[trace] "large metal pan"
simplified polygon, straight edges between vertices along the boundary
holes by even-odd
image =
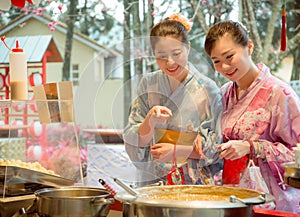
[[[182,185],[174,186],[163,186],[147,187],[136,189],[135,190],[139,194],[136,196],[131,195],[126,191],[118,193],[115,198],[123,203],[123,217],[151,217],[155,216],[164,217],[200,217],[204,216],[215,217],[237,217],[235,216],[244,217],[242,216],[248,217],[253,215],[253,205],[263,204],[269,202],[274,201],[274,197],[268,194],[242,188],[218,186]]]

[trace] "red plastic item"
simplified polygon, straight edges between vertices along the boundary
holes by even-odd
[[[23,49],[19,47],[19,43],[17,39],[16,42],[16,47],[11,50],[14,52],[23,52]]]
[[[19,8],[24,8],[25,7],[25,3],[27,1],[24,0],[11,0],[12,5],[13,5]],[[27,0],[28,3],[29,2],[31,4],[33,4],[32,0]]]
[[[247,165],[248,160],[248,156],[247,155],[235,160],[224,160],[223,174],[222,181],[223,179],[223,184],[239,184],[240,180],[240,175],[245,169]]]
[[[254,207],[253,210],[254,212],[253,217],[299,217],[300,215],[298,214],[290,213],[281,211],[273,210],[267,210],[259,208]]]
[[[123,210],[122,205],[123,204],[119,201],[115,199],[114,199],[114,203],[111,203],[110,206],[110,210],[118,211],[122,211]],[[114,198],[113,196],[110,196],[110,198]]]

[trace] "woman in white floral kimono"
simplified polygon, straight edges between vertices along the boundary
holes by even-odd
[[[190,45],[187,38],[187,33],[190,29],[189,23],[177,13],[152,27],[150,36],[151,46],[160,70],[144,75],[139,84],[137,92],[137,97],[132,106],[128,124],[125,129],[123,136],[127,153],[138,169],[139,176],[138,185],[142,185],[164,180],[172,165],[175,143],[176,145],[176,157],[178,166],[183,169],[185,184],[213,184],[212,176],[220,169],[218,154],[214,148],[220,141],[220,132],[218,122],[221,109],[221,98],[220,91],[215,82],[200,73],[188,60]]]
[[[215,69],[224,76],[231,80],[221,88],[223,97],[223,112],[221,125],[224,142],[219,148],[223,150],[219,157],[224,159],[223,180],[223,184],[236,185],[240,185],[240,177],[245,170],[249,158],[253,157],[259,166],[263,177],[269,191],[276,199],[276,209],[296,213],[300,213],[300,190],[284,184],[284,169],[281,164],[287,162],[295,161],[293,149],[300,140],[300,101],[297,95],[288,84],[271,75],[268,67],[263,64],[254,64],[251,57],[253,49],[253,42],[249,39],[247,30],[243,25],[237,22],[229,21],[225,21],[216,24],[210,29],[207,35],[205,43],[205,49],[207,53],[212,59]]]

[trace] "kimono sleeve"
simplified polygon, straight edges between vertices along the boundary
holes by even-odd
[[[147,147],[143,148],[139,148],[139,139],[138,130],[140,125],[144,120],[149,110],[148,101],[147,86],[147,82],[145,78],[143,78],[139,84],[137,91],[137,97],[132,104],[130,114],[128,119],[128,123],[124,130],[123,137],[126,151],[130,158],[132,162],[140,162],[147,161],[149,157],[149,148]]]
[[[213,80],[206,80],[204,83],[204,87],[205,87],[208,100],[210,109],[210,113],[207,119],[202,122],[199,128],[199,132],[202,136],[203,152],[207,160],[200,162],[200,166],[206,166],[210,164],[216,163],[221,160],[218,159],[219,153],[215,148],[216,145],[220,144],[222,139],[221,126],[222,104],[222,99],[220,89]]]
[[[283,178],[284,168],[282,168],[281,163],[287,162],[294,161],[294,154],[290,147],[296,146],[296,144],[300,142],[300,102],[298,97],[293,91],[289,91],[289,87],[283,90],[278,90],[278,89],[273,92],[271,96],[270,105],[272,113],[272,119],[271,117],[269,136],[271,137],[271,141],[265,140],[259,140],[263,145],[266,156],[266,159],[272,171],[272,172],[278,183],[283,183]]]

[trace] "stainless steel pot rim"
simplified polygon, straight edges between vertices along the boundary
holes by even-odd
[[[233,208],[244,207],[249,206],[244,203],[238,201],[234,203],[229,201],[231,200],[230,199],[226,200],[217,200],[219,201],[213,200],[208,201],[200,200],[187,201],[181,200],[174,201],[166,200],[152,200],[143,198],[135,197],[131,195],[130,194],[129,196],[127,192],[120,192],[115,195],[115,199],[121,201],[119,202],[128,203],[133,203],[139,205],[154,206],[158,207],[189,208]],[[249,198],[242,200],[250,204],[253,203],[254,205],[263,203],[261,199],[255,198]],[[272,195],[266,194],[266,202],[270,202],[274,199]]]
[[[137,205],[150,206],[160,207],[181,208],[189,208],[193,209],[198,208],[234,208],[245,207],[249,205],[253,205],[265,203],[269,202],[274,201],[274,197],[269,194],[265,194],[265,199],[263,199],[259,196],[260,197],[254,197],[243,199],[242,202],[238,200],[234,202],[230,202],[230,197],[228,197],[228,200],[193,200],[189,201],[183,200],[166,200],[150,199],[145,195],[132,196],[125,191],[121,191],[123,192],[119,192],[115,195],[115,199],[123,203],[132,203]],[[163,187],[168,187],[167,185]],[[180,187],[182,186],[177,186]],[[147,188],[149,187],[144,187]]]
[[[34,194],[38,197],[50,198],[61,199],[80,199],[101,198],[105,198],[111,195],[111,193],[105,189],[99,188],[87,187],[77,186],[74,186],[70,187],[50,188],[46,188],[40,189],[34,192]],[[71,192],[78,191],[94,192],[96,194],[92,195],[70,196],[64,196],[55,194],[55,193],[66,192]]]

